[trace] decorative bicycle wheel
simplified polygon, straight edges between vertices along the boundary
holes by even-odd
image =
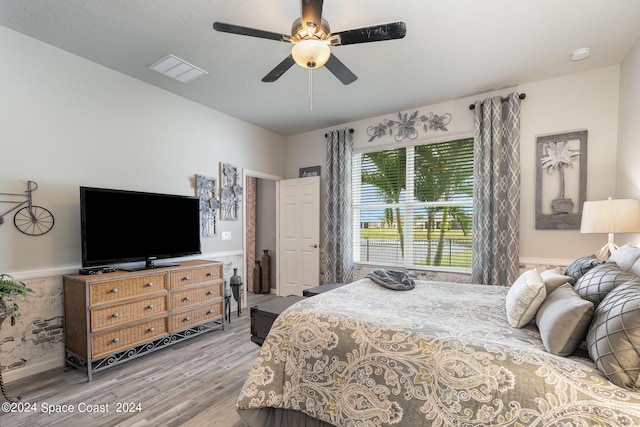
[[[40,206],[32,205],[31,208],[27,207],[22,208],[17,211],[14,217],[14,224],[18,230],[25,234],[35,236],[43,235],[51,230],[54,224],[54,218],[50,211]]]

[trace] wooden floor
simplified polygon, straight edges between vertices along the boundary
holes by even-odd
[[[35,426],[93,427],[104,426],[195,426],[240,427],[245,426],[235,411],[235,403],[248,371],[259,350],[259,346],[250,341],[250,313],[247,307],[238,318],[236,312],[232,313],[230,324],[226,324],[224,331],[213,331],[96,374],[90,383],[86,381],[86,373],[72,368],[60,368],[9,383],[7,387],[9,395],[22,397],[20,405],[31,412],[9,413],[0,409],[0,427]],[[248,293],[248,307],[273,299],[276,295],[256,295]],[[94,407],[105,412],[90,413],[78,412]],[[73,413],[56,412],[49,414],[42,412],[47,409],[62,411],[72,409]],[[133,412],[116,412],[128,409]],[[0,394],[0,404],[4,402]]]

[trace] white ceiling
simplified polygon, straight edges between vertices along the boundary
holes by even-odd
[[[263,83],[260,79],[289,54],[291,44],[213,31],[212,22],[218,21],[280,33],[289,34],[292,22],[300,16],[300,3],[292,0],[0,0],[0,24],[105,66],[233,116],[285,136],[530,82],[618,64],[640,34],[640,1],[635,0],[328,0],[324,2],[323,14],[333,32],[399,20],[406,21],[407,36],[400,40],[332,47],[332,52],[358,76],[357,81],[345,87],[324,67],[313,72],[313,110],[309,108],[309,76],[306,70],[295,65],[275,83]],[[148,66],[167,54],[172,54],[207,71],[208,75],[185,85],[149,70]],[[592,47],[592,56],[583,62],[570,62],[570,52],[579,47]]]

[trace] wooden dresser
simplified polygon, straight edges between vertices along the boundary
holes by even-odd
[[[210,330],[224,328],[224,302],[223,267],[222,263],[211,261],[181,261],[178,266],[157,268],[135,272],[121,271],[96,275],[64,275],[65,339],[65,361],[70,365],[87,370],[88,380],[92,379],[92,373],[110,367]]]

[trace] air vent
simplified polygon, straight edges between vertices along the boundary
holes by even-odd
[[[150,65],[149,68],[159,73],[185,84],[189,83],[198,78],[208,74],[207,72],[181,59],[169,54]]]

